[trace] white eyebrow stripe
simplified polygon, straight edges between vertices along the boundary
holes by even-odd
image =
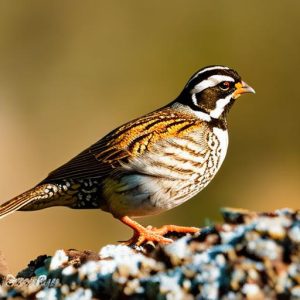
[[[230,68],[228,67],[218,66],[214,66],[212,67],[208,67],[204,69],[201,70],[194,75],[189,81],[189,82],[198,76],[198,75],[208,71],[215,70],[227,70]]]
[[[213,87],[224,81],[228,81],[233,82],[235,81],[232,77],[224,75],[212,75],[207,79],[202,81],[196,85],[195,86],[191,91],[191,93],[198,93],[210,87]]]

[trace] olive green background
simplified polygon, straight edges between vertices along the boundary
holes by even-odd
[[[204,224],[206,219],[220,221],[219,209],[223,206],[241,207],[256,210],[271,210],[283,207],[299,208],[300,184],[299,94],[300,70],[299,1],[226,1],[176,0],[152,1],[0,1],[0,198],[3,202],[33,186],[45,177],[48,172],[57,167],[122,123],[164,105],[176,97],[192,74],[201,67],[212,64],[224,64],[236,69],[247,83],[256,89],[256,95],[247,95],[240,97],[229,116],[230,146],[224,165],[211,184],[200,194],[181,206],[159,216],[142,219],[143,224],[161,225],[168,223],[199,226]],[[106,213],[99,211],[76,211],[65,208],[51,208],[43,211],[16,213],[0,221],[1,242],[0,249],[6,257],[13,273],[24,267],[28,261],[40,254],[53,254],[56,249],[65,248],[89,249],[97,251],[105,244],[127,239],[131,236],[130,230]]]

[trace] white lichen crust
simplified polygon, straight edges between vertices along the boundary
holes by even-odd
[[[29,294],[24,291],[19,291],[17,286],[6,289],[2,287],[0,291],[1,299],[5,299],[14,294],[24,298],[43,299],[164,299],[172,300],[195,299],[300,299],[300,212],[287,209],[279,210],[272,213],[263,213],[259,214],[243,210],[231,209],[223,209],[224,224],[217,225],[203,228],[199,235],[192,236],[188,235],[178,238],[172,244],[165,246],[147,247],[135,249],[119,245],[109,245],[101,249],[98,256],[89,252],[69,251],[58,250],[52,258],[45,258],[44,262],[38,264],[31,275],[28,275],[31,279],[43,275],[50,280],[56,279],[56,284],[52,286],[43,285],[33,294]]]

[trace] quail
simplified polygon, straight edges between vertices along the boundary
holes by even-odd
[[[254,89],[245,83],[237,72],[225,66],[214,65],[203,68],[191,77],[178,97],[164,107],[131,121],[115,129],[65,164],[50,173],[48,177],[31,189],[5,203],[0,206],[0,218],[16,211],[31,211],[56,206],[64,206],[76,209],[100,209],[109,213],[134,230],[133,237],[126,242],[132,245],[141,245],[149,241],[160,243],[171,243],[171,239],[164,237],[169,232],[196,233],[199,228],[168,225],[159,228],[145,227],[131,218],[158,214],[178,206],[200,192],[213,178],[219,169],[226,155],[228,144],[227,115],[235,100],[244,93],[255,93]]]

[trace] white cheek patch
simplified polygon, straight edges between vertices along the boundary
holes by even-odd
[[[216,107],[212,110],[210,112],[210,116],[213,118],[219,118],[224,111],[226,105],[230,103],[232,96],[232,94],[231,94],[226,97],[222,99],[217,100],[216,103]]]
[[[208,114],[201,111],[194,110],[193,112],[196,116],[202,120],[207,121],[211,121],[211,116]],[[196,94],[192,94],[192,100],[195,106],[198,106],[197,97],[196,99]]]
[[[232,77],[223,75],[212,75],[207,79],[202,81],[196,85],[195,86],[191,91],[192,94],[198,93],[210,87],[213,87],[224,81],[234,82],[234,80]]]

